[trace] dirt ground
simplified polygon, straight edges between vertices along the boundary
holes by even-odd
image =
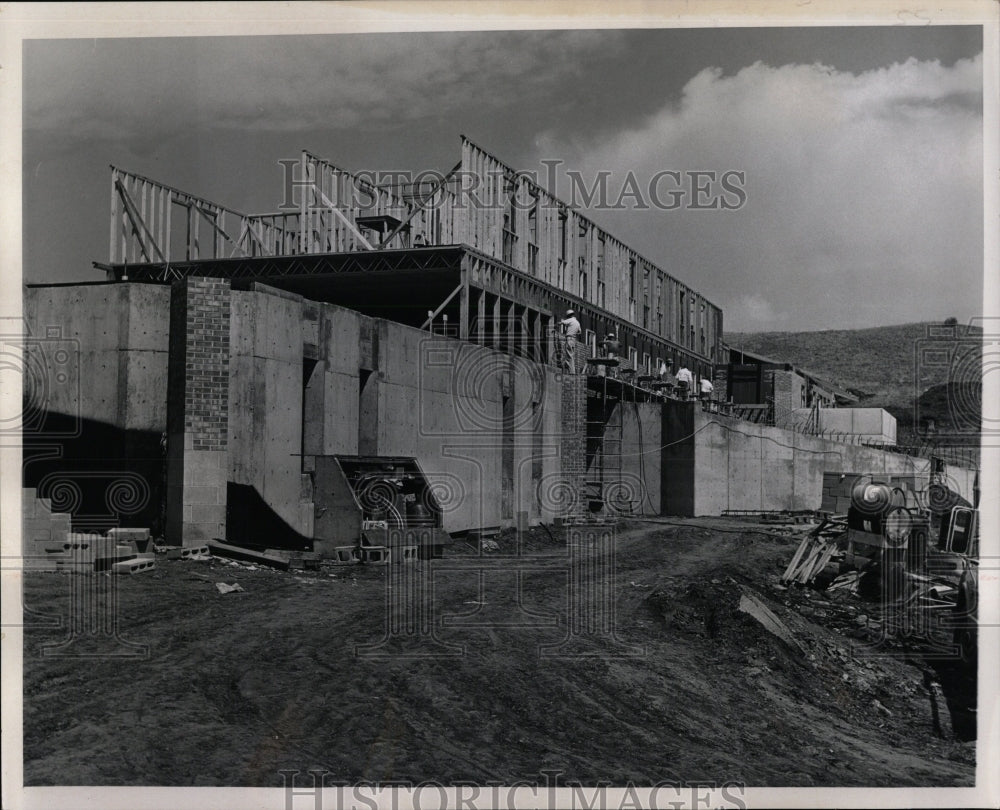
[[[30,574],[25,578],[24,749],[26,785],[186,785],[281,786],[283,770],[326,769],[333,779],[379,781],[403,780],[537,782],[544,770],[560,772],[560,782],[650,784],[663,780],[730,780],[756,786],[961,786],[974,784],[975,742],[970,740],[968,704],[975,685],[896,642],[880,647],[876,610],[851,594],[782,588],[777,581],[798,542],[729,519],[629,523],[615,529],[614,551],[564,530],[533,529],[519,544],[513,536],[499,538],[499,550],[484,555],[460,540],[439,560],[384,566],[336,566],[313,572],[284,572],[225,561],[159,561],[154,571],[113,580],[106,575]],[[771,609],[794,638],[783,642],[738,607],[746,593]],[[117,599],[118,640],[86,625],[107,591]],[[955,721],[933,694],[948,679]],[[240,584],[242,591],[220,594],[219,583]],[[75,615],[84,620],[75,636],[66,628]],[[63,627],[44,626],[61,616]]]

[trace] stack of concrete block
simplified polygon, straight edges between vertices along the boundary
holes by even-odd
[[[823,484],[821,510],[835,514],[846,514],[851,504],[851,494],[853,486],[858,478],[858,474],[854,473],[824,472],[823,477]]]
[[[47,498],[38,498],[35,488],[25,488],[22,492],[22,554],[25,570],[57,571],[57,553],[71,550],[63,547],[71,530],[71,518],[69,514],[54,512],[51,506],[51,500]]]
[[[151,546],[152,540],[149,528],[129,528],[115,527],[107,530],[106,534],[118,544],[134,544],[139,553],[151,552],[153,550]]]
[[[73,532],[70,514],[52,512],[50,499],[37,497],[36,489],[27,488],[22,491],[22,555],[24,569],[32,571],[87,573],[95,571],[113,571],[117,573],[136,573],[150,568],[154,565],[152,549],[147,551],[151,542],[149,529],[110,529],[106,535],[90,532]]]

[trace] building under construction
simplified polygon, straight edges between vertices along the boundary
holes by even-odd
[[[724,509],[818,509],[824,472],[849,470],[929,475],[931,462],[861,446],[842,445],[720,413],[718,408],[666,396],[656,377],[662,363],[710,378],[731,359],[722,353],[722,310],[526,177],[463,138],[459,164],[433,182],[377,185],[306,152],[297,165],[296,198],[271,214],[244,214],[112,166],[110,250],[106,282],[30,286],[26,291],[29,370],[61,364],[57,383],[25,383],[30,395],[24,482],[82,529],[150,525],[172,545],[198,545],[216,537],[247,546],[311,548],[331,557],[361,529],[382,521],[454,532],[564,520],[601,520],[625,514],[715,514]],[[557,322],[572,308],[584,329],[574,358],[565,357]],[[618,363],[601,360],[598,341],[613,331],[623,348]]]

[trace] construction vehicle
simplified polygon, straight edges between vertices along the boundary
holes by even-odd
[[[948,644],[963,664],[974,667],[976,661],[978,585],[978,510],[956,493],[937,483],[930,485],[941,489],[931,497],[870,479],[861,481],[855,486],[848,515],[841,570],[855,569],[861,572],[858,582],[858,592],[862,597],[880,601],[898,615],[907,614],[901,625],[911,635],[923,636],[937,646]],[[929,542],[931,536],[937,537],[934,545]],[[927,502],[935,503],[937,508],[929,508]]]

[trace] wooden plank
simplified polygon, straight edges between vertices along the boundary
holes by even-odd
[[[168,265],[171,258],[171,221],[173,205],[173,192],[168,190],[165,208],[165,229],[166,233],[165,254],[165,260]]]
[[[782,581],[791,581],[798,570],[799,563],[806,551],[812,543],[812,537],[807,537],[803,539],[785,570],[781,578]]]
[[[308,228],[308,207],[309,203],[307,194],[304,186],[299,186],[300,193],[299,242],[299,248],[301,252],[307,254],[311,252],[310,236]],[[300,168],[301,166],[301,176],[300,180],[304,183],[310,179],[310,167],[307,154],[304,150],[301,156]]]
[[[208,212],[199,205],[194,204],[194,207],[197,211],[217,233],[218,240],[224,238],[236,247],[236,242],[219,226],[216,220],[212,216],[212,212]],[[221,246],[221,242],[217,242],[215,257],[222,256]]]
[[[144,181],[140,183],[140,204],[139,209],[140,215],[140,219],[144,224],[149,221],[147,207],[147,191],[148,183]],[[151,233],[149,237],[150,241],[154,241]],[[149,233],[148,227],[145,232]],[[148,249],[145,254],[149,255]]]
[[[197,216],[196,210],[197,206],[192,203],[191,209],[191,215],[193,219],[193,236],[194,254],[193,258],[196,260],[201,258],[200,237],[200,225],[201,217]]]
[[[118,172],[112,165],[111,188],[111,209],[109,261],[112,265],[118,263],[117,239],[117,226],[119,215],[117,201],[116,185]]]
[[[162,247],[164,244],[165,206],[165,202],[168,193],[166,189],[160,188],[157,194],[157,241]]]
[[[252,563],[256,563],[283,570],[288,570],[288,560],[273,554],[269,554],[229,544],[217,539],[212,539],[206,544],[213,555]]]

